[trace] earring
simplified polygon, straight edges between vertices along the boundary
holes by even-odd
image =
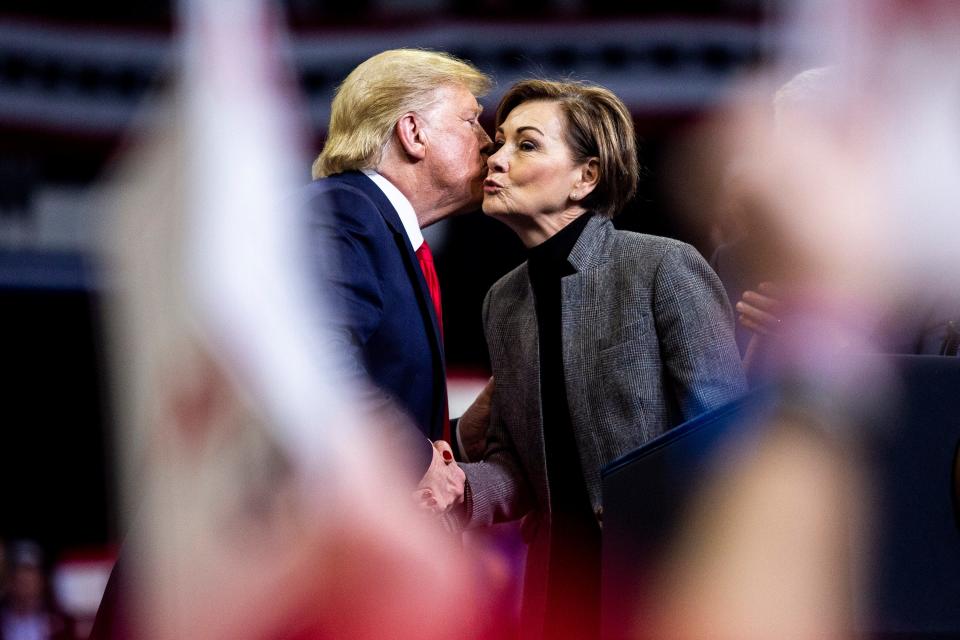
[[[572,200],[577,201],[579,200],[579,196],[580,197],[578,192],[573,192],[570,197],[571,197]]]

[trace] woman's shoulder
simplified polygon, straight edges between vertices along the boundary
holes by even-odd
[[[488,298],[512,297],[528,289],[528,279],[526,262],[523,262],[497,280],[490,288],[488,292]]]
[[[624,230],[617,230],[613,237],[612,254],[657,265],[666,255],[693,256],[699,256],[698,251],[690,244],[673,238]]]

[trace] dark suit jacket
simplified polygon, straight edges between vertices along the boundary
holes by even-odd
[[[381,190],[363,173],[351,172],[315,181],[302,192],[309,210],[308,254],[313,262],[320,294],[332,306],[332,320],[320,328],[320,334],[336,344],[337,353],[342,354],[342,378],[374,383],[379,392],[369,401],[391,403],[406,412],[416,428],[388,435],[414,462],[415,483],[429,466],[432,454],[431,440],[440,439],[446,402],[444,360],[435,314],[419,263],[397,213]],[[90,636],[92,640],[118,640],[136,637],[131,603],[127,602],[130,554],[126,544],[112,572]]]
[[[347,376],[366,376],[382,395],[377,400],[392,402],[405,411],[418,429],[392,435],[405,452],[410,452],[422,473],[429,465],[433,451],[428,440],[441,439],[446,403],[444,356],[435,311],[415,253],[397,213],[383,192],[364,173],[348,172],[315,181],[305,188],[310,220],[310,251],[321,292],[334,309],[333,320],[320,331],[345,356],[343,366]]]

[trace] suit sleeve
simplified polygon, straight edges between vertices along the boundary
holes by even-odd
[[[487,446],[481,462],[461,464],[467,479],[464,503],[458,517],[461,527],[490,526],[495,523],[519,519],[532,508],[529,486],[517,455],[514,442],[502,417],[501,404],[510,400],[502,396],[501,388],[495,388],[491,406],[490,425],[487,438]],[[484,328],[490,341],[489,315],[492,291],[487,294],[483,307]]]
[[[321,293],[331,310],[319,331],[321,338],[338,357],[336,376],[360,390],[360,401],[376,417],[393,425],[387,432],[388,446],[393,450],[410,452],[415,471],[425,472],[432,458],[432,445],[391,398],[372,382],[365,364],[364,347],[380,326],[384,308],[380,274],[373,259],[377,248],[376,232],[370,226],[380,217],[376,207],[360,194],[344,190],[332,190],[314,195],[308,202],[311,269],[321,284]]]
[[[657,269],[654,282],[653,307],[662,360],[666,372],[668,393],[672,393],[684,421],[733,400],[746,393],[747,387],[734,335],[732,315],[724,289],[717,276],[692,246],[674,242],[667,248]]]

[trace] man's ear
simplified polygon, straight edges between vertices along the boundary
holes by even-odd
[[[425,156],[425,140],[423,128],[423,123],[414,112],[408,112],[399,119],[394,128],[397,139],[402,150],[413,159],[418,160],[422,160]]]
[[[575,185],[575,189],[579,197],[576,199],[583,199],[593,191],[597,185],[600,177],[599,164],[599,159],[595,157],[590,157],[581,167],[581,173],[580,178]]]

